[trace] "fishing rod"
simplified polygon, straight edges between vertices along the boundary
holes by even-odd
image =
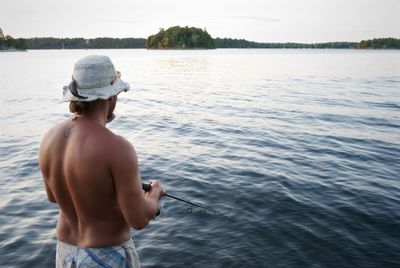
[[[166,193],[164,196],[166,196],[182,202],[184,202],[193,206],[199,207],[208,211],[211,211],[215,213],[216,214],[220,214],[219,212],[210,208],[197,204],[194,203],[183,199]],[[149,184],[142,183],[142,189],[146,192],[152,191],[151,190],[151,185]]]

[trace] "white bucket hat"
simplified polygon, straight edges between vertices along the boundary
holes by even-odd
[[[121,74],[115,68],[109,57],[101,55],[90,55],[92,56],[87,56],[79,60],[75,63],[72,78],[72,80],[69,85],[63,87],[63,101],[78,101],[89,102],[98,99],[107,99],[124,91],[130,90],[130,85],[120,79]]]

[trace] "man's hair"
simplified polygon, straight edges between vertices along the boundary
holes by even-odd
[[[87,102],[75,101],[71,101],[69,105],[69,109],[71,113],[83,114],[84,113],[88,111],[89,111],[92,102]]]

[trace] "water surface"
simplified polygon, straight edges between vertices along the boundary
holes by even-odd
[[[39,141],[46,130],[69,115],[67,104],[61,102],[62,86],[69,83],[74,62],[87,54],[104,54],[110,56],[124,79],[131,84],[133,91],[121,94],[116,112],[118,116],[108,127],[132,142],[138,154],[142,177],[159,179],[170,193],[221,211],[225,215],[214,215],[196,207],[188,214],[188,206],[170,199],[164,199],[165,213],[143,230],[132,232],[143,267],[400,267],[400,51],[321,50],[243,50],[149,51],[140,50],[48,50],[19,53],[0,53],[0,88],[1,92],[0,119],[0,267],[54,267],[55,242],[54,233],[58,211],[57,206],[47,201],[37,160]]]

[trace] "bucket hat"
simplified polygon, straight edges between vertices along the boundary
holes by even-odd
[[[63,87],[63,101],[78,101],[89,102],[98,99],[107,99],[124,91],[130,90],[130,85],[120,79],[121,73],[115,70],[115,68],[109,57],[101,55],[90,55],[92,56],[87,56],[79,60],[75,63],[72,78],[72,80],[69,85]]]

